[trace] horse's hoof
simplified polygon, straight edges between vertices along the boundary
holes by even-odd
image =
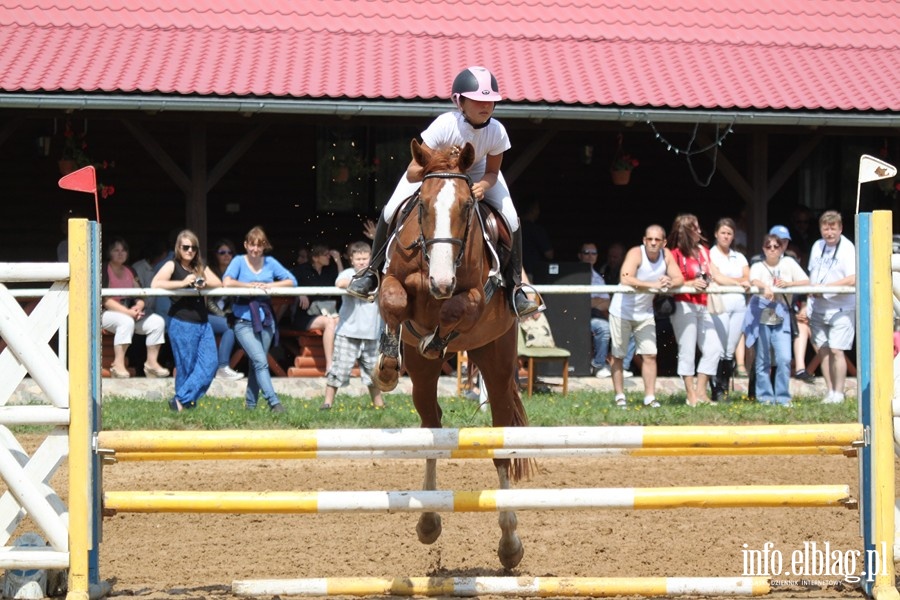
[[[399,380],[399,361],[396,357],[392,357],[381,354],[378,358],[375,371],[374,383],[379,390],[383,392],[388,392],[392,391],[397,387]]]
[[[517,535],[514,535],[505,545],[502,540],[498,549],[498,556],[502,565],[505,569],[510,570],[519,565],[524,555],[524,547]]]
[[[435,542],[440,537],[442,530],[440,514],[435,513],[422,513],[416,527],[417,536],[420,542],[427,545]]]

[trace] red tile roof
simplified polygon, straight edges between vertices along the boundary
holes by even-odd
[[[484,64],[496,72],[503,94],[512,101],[609,106],[692,108],[900,111],[900,2],[889,0],[756,0],[752,3],[717,0],[457,0],[281,0],[251,2],[230,0],[128,0],[110,8],[108,0],[0,0],[0,92],[83,92],[272,97],[431,100],[448,98],[450,80],[468,64]]]

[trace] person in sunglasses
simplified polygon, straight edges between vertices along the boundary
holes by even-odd
[[[195,408],[199,399],[206,393],[214,377],[218,361],[214,334],[208,319],[208,311],[205,298],[198,293],[201,289],[222,287],[222,283],[218,276],[204,263],[200,255],[198,238],[191,230],[183,230],[178,234],[173,259],[164,263],[153,279],[151,287],[169,290],[177,290],[187,288],[198,290],[196,295],[175,297],[169,310],[170,317],[168,331],[176,366],[175,395],[169,401],[169,408],[174,411]]]
[[[234,318],[231,306],[233,301],[232,297],[213,297],[207,296],[207,307],[209,311],[209,321],[213,329],[214,334],[219,337],[218,346],[218,367],[216,373],[216,378],[226,380],[239,380],[245,377],[243,373],[234,370],[229,366],[235,343],[235,334],[229,320]],[[236,254],[236,248],[233,242],[226,238],[221,238],[213,246],[213,253],[210,268],[221,279]]]
[[[755,347],[755,393],[758,403],[791,406],[790,378],[791,374],[791,353],[792,337],[790,320],[791,294],[785,293],[789,287],[809,285],[809,278],[797,261],[783,253],[784,247],[778,235],[770,233],[764,236],[762,247],[765,260],[752,264],[749,275],[751,285],[756,286],[761,292],[751,297],[744,319],[744,331],[747,348]],[[774,388],[771,376],[772,366],[775,368]]]

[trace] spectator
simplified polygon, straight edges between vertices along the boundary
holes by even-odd
[[[332,408],[338,388],[348,385],[353,364],[358,360],[362,379],[368,390],[374,407],[383,409],[384,405],[380,390],[374,383],[373,372],[376,365],[378,349],[378,339],[383,328],[378,305],[348,295],[343,299],[339,315],[339,324],[336,331],[332,368],[327,372],[325,399],[320,408],[324,410]],[[371,249],[367,242],[352,243],[348,251],[352,267],[341,271],[334,284],[339,288],[345,289],[355,273],[367,267],[371,256]]]
[[[843,403],[847,368],[845,352],[851,349],[855,335],[855,294],[823,294],[810,295],[807,308],[814,345],[818,348],[817,355],[821,361],[821,368],[828,390],[823,403]],[[842,234],[842,217],[837,211],[827,211],[818,219],[822,238],[814,243],[810,252],[810,279],[813,286],[855,286],[855,245]]]
[[[132,269],[136,274],[140,287],[150,287],[152,281],[160,263],[164,261],[168,251],[164,244],[160,239],[152,238],[143,244],[140,255],[140,259],[132,264]],[[150,296],[145,299],[145,312],[150,313],[156,312],[157,297]]]
[[[114,333],[114,360],[109,372],[113,378],[129,378],[130,374],[125,365],[125,355],[135,333],[146,335],[147,358],[144,364],[144,375],[149,378],[161,378],[170,376],[170,371],[159,364],[159,350],[165,339],[165,321],[160,315],[145,312],[145,301],[141,298],[131,298],[119,296],[106,298],[103,302],[103,312],[101,316],[101,325],[103,329]],[[102,288],[139,288],[137,279],[131,268],[127,266],[128,246],[123,238],[114,238],[109,245],[107,254],[108,262],[102,269]]]
[[[217,355],[217,365],[216,378],[227,380],[241,380],[245,374],[234,370],[230,367],[235,341],[234,329],[228,320],[233,319],[232,305],[233,299],[229,297],[219,296],[208,296],[206,302],[209,314],[208,319],[214,334],[219,336]],[[236,247],[231,240],[223,238],[214,243],[213,263],[209,266],[218,278],[222,279],[228,267],[236,254]]]
[[[268,352],[276,335],[277,331],[270,298],[258,296],[241,296],[236,299],[233,305],[235,336],[247,355],[250,364],[246,392],[246,409],[254,410],[261,391],[272,412],[284,412],[284,408],[274,390],[268,364]],[[257,225],[246,234],[244,244],[246,254],[235,257],[225,271],[224,284],[227,287],[265,289],[296,286],[296,278],[273,257],[265,255],[272,247],[263,229]]]
[[[743,323],[747,302],[746,295],[739,293],[721,294],[722,312],[713,316],[713,323],[723,349],[723,356],[719,363],[716,377],[713,383],[713,400],[717,400],[727,391],[730,380],[734,373],[736,354],[741,339]],[[710,250],[710,256],[714,281],[720,285],[731,286],[741,286],[746,290],[750,288],[749,277],[749,265],[745,256],[732,248],[736,226],[732,219],[726,217],[717,222],[715,232],[716,245]]]
[[[806,268],[808,261],[807,252],[815,240],[815,231],[814,227],[815,219],[811,210],[807,207],[803,205],[797,205],[792,211],[790,216],[789,225],[790,238],[798,251],[799,262],[802,268]]]
[[[521,222],[523,251],[522,258],[523,267],[529,278],[533,279],[535,269],[538,263],[545,261],[552,261],[554,257],[554,251],[546,230],[538,221],[540,214],[540,203],[536,198],[530,197],[525,200],[521,214]]]
[[[606,258],[606,262],[600,267],[599,272],[605,282],[609,285],[618,285],[620,282],[620,274],[625,255],[625,249],[624,245],[618,242],[614,242],[607,248]],[[623,360],[623,377],[632,377],[632,363],[635,353],[635,341],[632,337],[628,344],[628,348]]]
[[[298,296],[296,309],[292,322],[292,328],[300,330],[321,330],[326,363],[326,373],[332,369],[336,327],[338,322],[337,296],[316,296],[312,302],[307,295]],[[317,242],[310,248],[310,262],[300,265],[293,271],[299,286],[333,287],[339,273],[344,270],[339,252]]]
[[[696,216],[691,214],[681,214],[676,217],[669,237],[668,244],[685,280],[685,285],[693,287],[697,292],[674,294],[675,308],[671,318],[678,346],[678,364],[677,371],[683,378],[687,395],[687,404],[692,407],[702,403],[712,403],[706,393],[709,379],[716,376],[723,349],[707,308],[707,297],[704,293],[711,278],[710,256]],[[701,356],[698,366],[695,361],[696,350],[699,345]]]
[[[762,291],[752,297],[746,314],[744,330],[748,346],[755,346],[755,396],[760,403],[791,406],[790,380],[791,354],[790,296],[783,291],[790,287],[809,284],[808,276],[794,259],[782,253],[783,245],[777,235],[767,234],[763,239],[764,260],[756,263],[750,269],[750,282]],[[775,382],[773,390],[771,374],[774,354]]]
[[[178,412],[196,407],[197,400],[206,393],[216,372],[217,361],[215,337],[209,322],[206,301],[199,293],[195,296],[178,296],[172,303],[169,312],[169,336],[176,365],[175,394],[169,401],[169,409]],[[221,287],[222,283],[218,276],[202,261],[199,250],[199,240],[191,230],[183,230],[178,236],[174,251],[174,260],[166,262],[153,278],[151,287],[170,290],[193,288],[197,290]]]
[[[611,377],[611,373],[607,363],[610,338],[609,319],[609,308],[610,296],[606,293],[592,293],[591,300],[590,324],[593,349],[591,363],[591,374],[599,378]],[[582,244],[578,256],[581,261],[591,265],[591,286],[605,285],[604,279],[594,267],[597,260],[598,251],[595,244],[588,242]]]
[[[644,385],[644,406],[659,407],[655,397],[655,385],[657,373],[657,362],[656,327],[652,294],[627,294],[619,293],[613,295],[609,310],[609,322],[612,345],[612,374],[617,406],[626,407],[626,397],[624,393],[623,361],[628,345],[635,339],[637,351],[643,358],[641,373]],[[625,256],[621,269],[620,283],[642,291],[666,290],[683,285],[683,277],[671,253],[665,247],[665,231],[660,225],[651,225],[646,230],[642,245],[631,248]]]

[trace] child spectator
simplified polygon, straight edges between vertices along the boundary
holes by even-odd
[[[377,304],[350,296],[345,296],[339,312],[339,324],[336,331],[332,364],[327,374],[327,383],[324,403],[319,407],[323,410],[331,410],[338,388],[348,385],[351,369],[358,359],[363,383],[367,386],[374,408],[383,408],[384,404],[380,390],[373,384],[373,371],[377,358],[379,334],[383,327]],[[360,241],[352,244],[349,249],[351,268],[346,269],[339,274],[335,283],[338,288],[346,289],[355,273],[368,267],[371,256],[370,246],[365,242]]]

